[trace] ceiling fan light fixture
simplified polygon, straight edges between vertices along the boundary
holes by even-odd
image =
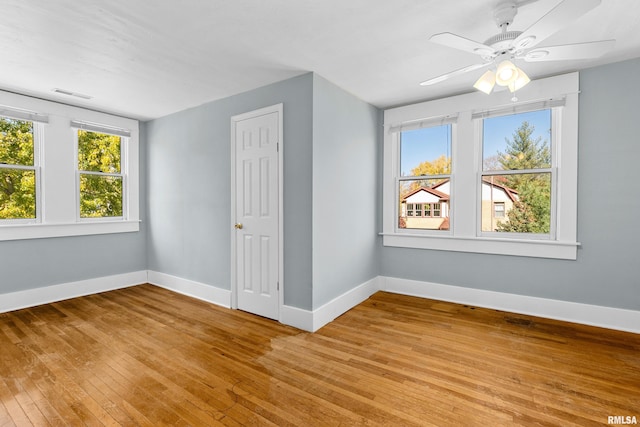
[[[496,81],[496,76],[495,72],[491,70],[488,70],[475,82],[474,87],[478,90],[487,94],[491,93],[495,85]]]
[[[531,81],[527,74],[521,69],[518,68],[518,77],[511,83],[507,86],[512,93],[520,89],[530,82]]]
[[[518,69],[512,62],[508,60],[503,60],[498,66],[496,72],[496,84],[503,86],[507,86],[513,82],[518,78]]]

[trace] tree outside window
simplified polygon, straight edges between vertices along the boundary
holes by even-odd
[[[551,227],[551,193],[552,181],[550,140],[549,136],[551,128],[551,110],[541,110],[532,112],[484,119],[484,139],[487,140],[494,128],[504,128],[515,123],[519,123],[510,137],[506,137],[494,156],[489,157],[485,146],[484,170],[493,172],[483,174],[483,182],[503,189],[504,193],[512,196],[513,200],[507,200],[508,206],[502,213],[504,219],[498,222],[494,230],[482,230],[503,232],[549,234]],[[536,126],[527,119],[537,120],[538,125],[547,129],[536,132]],[[505,203],[505,200],[490,200],[495,209],[497,203]],[[497,210],[494,217],[500,218]],[[492,189],[491,194],[498,194]],[[492,171],[509,171],[504,173]]]
[[[120,136],[82,130],[78,130],[78,158],[80,205],[80,218],[86,218],[123,217],[123,185],[122,162],[122,140]]]
[[[36,174],[34,144],[34,124],[30,121],[18,120],[0,116],[0,220],[36,219]]]

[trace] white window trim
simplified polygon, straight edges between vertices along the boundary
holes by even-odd
[[[128,194],[127,165],[128,147],[130,136],[130,132],[126,130],[122,130],[112,129],[95,125],[87,125],[81,122],[71,121],[71,125],[74,130],[74,141],[75,149],[74,154],[76,178],[75,182],[76,186],[76,218],[77,222],[111,222],[125,220],[127,217]],[[80,207],[80,183],[81,175],[111,176],[120,178],[122,181],[122,188],[123,198],[122,203],[123,215],[118,217],[104,217],[86,218],[81,216]],[[78,167],[78,157],[79,153],[78,140],[78,130],[84,130],[106,134],[115,135],[120,137],[120,173],[111,173],[87,171],[81,171]]]
[[[383,191],[383,245],[390,246],[451,251],[468,252],[576,260],[577,254],[577,171],[579,73],[571,73],[563,75],[534,81],[517,92],[518,104],[528,103],[563,97],[566,105],[559,112],[562,122],[560,138],[556,143],[555,159],[557,168],[556,196],[555,238],[543,240],[531,238],[512,238],[481,235],[478,222],[478,184],[482,154],[472,116],[474,112],[499,108],[510,108],[512,95],[509,91],[498,92],[488,96],[478,92],[391,109],[384,111],[385,132],[384,136]],[[396,177],[398,176],[399,158],[398,133],[391,130],[403,129],[403,123],[429,123],[429,118],[457,116],[456,136],[452,138],[452,162],[450,219],[451,229],[448,234],[398,232],[397,224]]]
[[[23,110],[36,113],[38,117],[47,117],[47,121],[33,124],[41,127],[39,134],[39,165],[37,171],[39,175],[38,201],[37,206],[38,220],[27,223],[14,221],[0,222],[0,241],[71,236],[133,232],[139,231],[139,124],[137,120],[130,119],[8,92],[0,91],[0,105],[9,106],[16,111]],[[118,129],[130,132],[126,146],[126,152],[122,166],[122,171],[126,185],[123,203],[124,214],[122,218],[107,218],[94,221],[79,220],[77,213],[76,165],[77,161],[74,132],[77,136],[77,129],[71,125],[79,123],[98,124],[107,129]]]

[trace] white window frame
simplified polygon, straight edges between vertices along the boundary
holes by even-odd
[[[0,169],[27,170],[33,170],[35,175],[35,210],[35,218],[0,219],[0,225],[6,225],[36,224],[41,222],[42,210],[41,206],[42,202],[41,189],[40,157],[43,129],[43,122],[47,121],[46,116],[37,115],[32,112],[14,111],[5,107],[0,107],[0,117],[28,121],[32,122],[34,151],[34,162],[33,166],[4,164],[0,166]]]
[[[75,160],[76,170],[76,218],[78,222],[88,222],[111,221],[122,220],[126,219],[127,209],[127,175],[125,172],[127,169],[127,147],[129,143],[130,132],[124,129],[114,129],[110,127],[98,124],[94,124],[72,121],[71,125],[74,129]],[[105,177],[111,176],[121,178],[122,182],[122,203],[123,215],[116,217],[97,217],[87,218],[81,216],[80,207],[80,181],[81,175],[93,175]],[[104,134],[120,136],[120,173],[112,173],[88,171],[80,170],[78,162],[79,149],[78,144],[78,131],[83,130]]]
[[[398,234],[417,235],[451,236],[452,220],[449,216],[450,224],[449,230],[440,230],[409,228],[407,229],[398,227],[398,219],[401,215],[397,211],[398,207],[399,195],[395,192],[399,191],[400,181],[411,181],[448,180],[452,181],[454,176],[450,173],[448,174],[413,176],[401,176],[400,166],[401,160],[400,148],[402,131],[447,125],[451,125],[451,155],[453,156],[454,149],[457,133],[456,123],[457,117],[456,113],[447,115],[431,117],[425,119],[411,120],[388,128],[385,125],[385,148],[387,143],[387,136],[389,136],[392,147],[391,153],[392,159],[391,172],[395,181],[395,186],[394,195],[396,202],[394,209],[395,214],[394,232]],[[414,216],[410,218],[431,218],[422,216],[423,210],[422,203],[414,203]],[[450,201],[453,196],[454,187],[450,184],[451,191],[449,195]],[[416,216],[416,212],[421,212],[421,216]],[[415,208],[420,204],[420,209]],[[387,159],[385,151],[385,161]],[[453,171],[453,162],[451,167]]]
[[[0,222],[0,241],[11,240],[133,232],[139,232],[139,124],[137,120],[112,115],[8,92],[0,91],[0,105],[10,106],[17,111],[38,112],[37,117],[47,117],[46,122],[38,124],[42,131],[38,133],[39,164],[36,181],[39,185],[37,198],[38,220],[27,222]],[[121,169],[126,185],[123,189],[123,217],[100,218],[96,220],[79,219],[79,211],[77,165],[77,128],[74,123],[100,124],[101,129],[125,130],[129,133],[124,150]],[[2,107],[0,107],[0,114],[5,115]]]
[[[516,93],[518,101],[511,101],[513,95],[507,91],[487,95],[477,92],[386,110],[384,114],[383,210],[383,242],[385,246],[563,259],[575,260],[577,256],[577,180],[578,114],[579,73],[571,73],[534,81]],[[512,108],[516,110],[519,106],[545,102],[554,99],[564,99],[564,106],[558,110],[553,125],[557,132],[552,148],[555,161],[555,195],[552,221],[555,225],[554,234],[546,239],[538,239],[528,235],[508,236],[481,232],[479,190],[482,167],[482,142],[479,137],[477,121],[471,117],[478,112]],[[450,233],[419,233],[412,230],[399,230],[397,224],[397,182],[399,174],[399,133],[405,125],[433,122],[441,117],[458,117],[452,128],[452,162],[450,204]]]

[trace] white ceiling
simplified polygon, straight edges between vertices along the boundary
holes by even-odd
[[[0,88],[141,119],[155,118],[311,71],[315,72],[367,102],[382,108],[466,92],[483,71],[476,71],[433,86],[421,87],[418,82],[478,62],[478,56],[428,42],[431,34],[448,31],[482,42],[499,31],[491,16],[497,0],[183,0],[178,2],[165,0],[2,0],[2,19],[0,23]],[[599,59],[587,61],[565,61],[520,64],[533,79],[640,56],[640,0],[602,0],[602,4],[550,37],[538,46],[611,39],[617,39],[615,48]],[[511,29],[524,30],[557,4],[561,0],[539,0],[520,7]],[[52,93],[55,87],[93,97],[88,100]]]

